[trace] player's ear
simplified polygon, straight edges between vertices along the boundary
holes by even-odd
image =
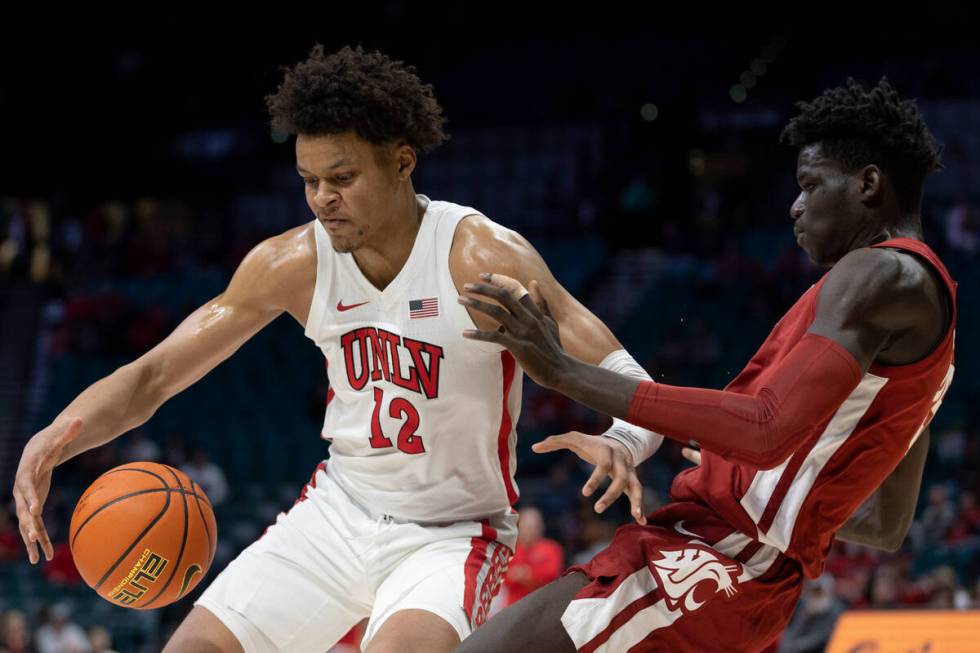
[[[417,157],[414,149],[408,143],[402,142],[393,148],[392,157],[397,165],[397,174],[401,180],[406,180],[414,170],[417,162]]]
[[[862,202],[867,206],[873,206],[879,204],[883,190],[883,182],[882,171],[877,165],[869,164],[860,169],[857,174],[858,190]]]

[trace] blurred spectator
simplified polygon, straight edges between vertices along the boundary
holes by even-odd
[[[514,556],[510,562],[504,585],[507,593],[506,604],[510,605],[542,586],[558,578],[564,566],[564,555],[561,545],[555,541],[544,537],[545,525],[541,512],[536,507],[525,507],[520,510],[518,539]]]
[[[975,253],[980,245],[980,210],[972,203],[968,201],[965,197],[961,197],[945,214],[945,234],[948,244],[953,248],[969,254]]]
[[[139,461],[159,461],[161,456],[160,447],[151,439],[146,434],[145,430],[141,428],[134,429],[129,437],[124,449],[123,456],[128,462]]]
[[[70,621],[70,609],[65,603],[58,603],[51,607],[48,622],[40,626],[37,631],[37,647],[38,653],[91,653],[91,646],[84,630],[78,625]]]
[[[899,582],[894,567],[890,565],[881,565],[873,571],[870,589],[870,607],[874,609],[891,609],[899,606]],[[905,600],[912,600],[909,596]]]
[[[609,545],[617,527],[615,523],[597,516],[593,510],[582,512],[581,543],[581,549],[577,551],[571,561],[572,564],[582,564],[589,561],[597,554]],[[644,503],[645,508],[649,508],[648,504]]]
[[[225,474],[219,466],[209,460],[207,453],[201,449],[196,449],[192,455],[191,461],[180,468],[192,480],[201,486],[213,506],[219,505],[227,498],[229,490]]]
[[[164,449],[164,462],[172,467],[181,468],[187,463],[188,458],[186,441],[180,433],[173,432],[166,437]]]
[[[89,629],[88,634],[92,653],[117,653],[112,647],[111,633],[105,628],[101,626],[94,626]]]
[[[938,461],[945,466],[954,467],[960,464],[966,451],[966,436],[962,424],[957,424],[941,432],[938,437],[935,446],[935,451]]]
[[[928,502],[916,526],[915,535],[917,540],[916,547],[920,549],[930,546],[934,546],[943,541],[947,532],[952,525],[956,517],[954,505],[949,498],[947,488],[942,484],[935,484],[929,487],[928,496]]]
[[[960,495],[958,504],[958,514],[948,533],[947,542],[953,543],[969,539],[980,535],[980,508],[977,504],[975,492],[970,491],[963,491]]]
[[[24,613],[19,610],[9,610],[0,617],[0,653],[34,653],[38,650],[31,643],[31,636]]]
[[[778,649],[779,653],[820,653],[824,650],[832,634],[838,618],[846,607],[834,594],[834,580],[829,574],[825,573],[816,579],[807,579],[804,583],[801,600],[782,637]]]
[[[943,609],[948,610],[953,609],[955,597],[958,585],[956,572],[952,567],[944,565],[933,570],[927,575],[925,585],[929,599],[928,607],[935,609]]]

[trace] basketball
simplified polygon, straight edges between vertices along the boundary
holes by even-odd
[[[69,541],[75,564],[85,582],[103,598],[116,605],[138,609],[159,608],[178,600],[192,590],[206,574],[215,553],[217,528],[211,505],[200,486],[179,470],[166,465],[150,462],[136,462],[122,465],[104,473],[89,486],[76,505],[70,523]]]

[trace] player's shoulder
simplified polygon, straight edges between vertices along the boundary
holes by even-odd
[[[267,267],[269,272],[291,272],[308,266],[311,262],[315,264],[316,254],[315,221],[310,221],[278,234],[269,237],[257,244],[249,254],[254,255]]]
[[[530,257],[536,257],[537,253],[529,241],[518,232],[502,225],[482,214],[472,214],[461,219],[457,226],[450,250],[450,265],[457,269],[479,268],[477,274],[492,265],[495,270],[503,272],[523,263]]]
[[[236,274],[246,281],[252,293],[265,296],[277,303],[288,302],[293,293],[301,292],[308,286],[315,283],[316,275],[316,256],[315,223],[311,221],[265,239],[256,244],[246,255],[242,261]]]
[[[911,297],[925,292],[935,287],[935,279],[931,270],[932,266],[919,256],[909,251],[886,247],[862,247],[849,252],[835,264],[828,275],[828,281],[832,277],[838,282],[863,290],[865,294],[873,295],[886,294]]]
[[[851,251],[834,264],[823,285],[821,297],[841,305],[851,307],[869,320],[882,319],[890,323],[903,322],[913,318],[918,310],[933,305],[937,292],[941,292],[935,276],[930,270],[930,265],[918,256],[904,250],[881,247],[863,247]]]

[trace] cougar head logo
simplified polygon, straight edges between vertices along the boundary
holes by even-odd
[[[705,548],[688,547],[680,550],[664,550],[660,552],[661,558],[650,561],[650,567],[663,592],[665,600],[672,610],[680,606],[687,612],[697,610],[706,602],[694,599],[694,592],[699,584],[710,581],[716,585],[715,593],[724,592],[726,597],[731,598],[737,591],[737,579],[742,570],[739,563],[725,564],[712,552]]]

